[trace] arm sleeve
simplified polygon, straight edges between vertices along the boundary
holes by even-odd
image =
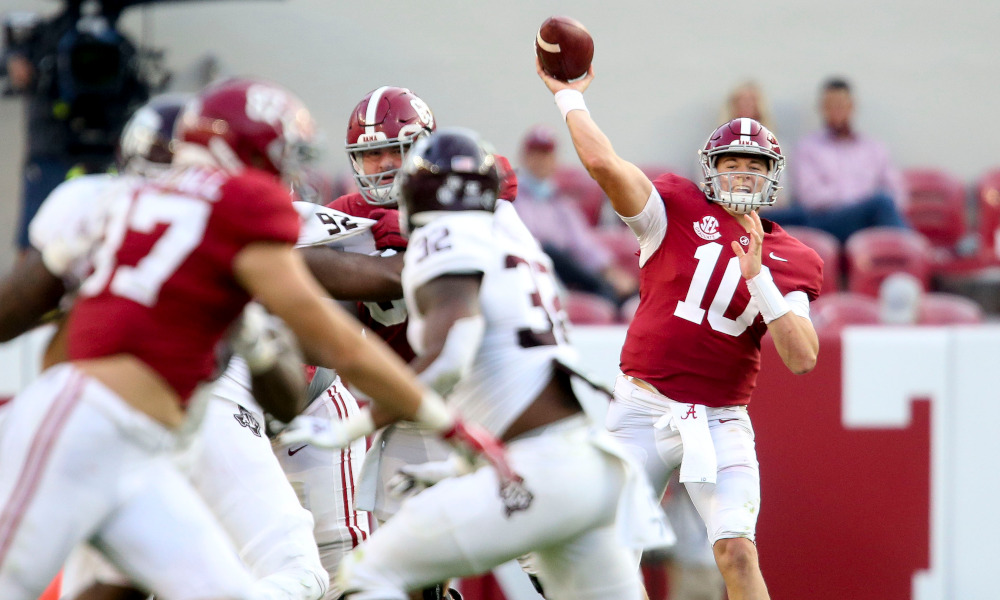
[[[667,225],[667,216],[665,204],[655,186],[641,213],[631,217],[619,216],[638,238],[640,249],[639,263],[640,269],[659,247],[665,237]]]

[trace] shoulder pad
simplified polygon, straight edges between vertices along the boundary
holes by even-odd
[[[346,213],[323,206],[303,201],[294,201],[293,205],[300,216],[301,224],[299,236],[296,247],[304,247],[334,243],[352,237],[370,229],[377,222],[374,220],[350,215]]]

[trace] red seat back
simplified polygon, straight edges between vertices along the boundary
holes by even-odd
[[[836,236],[819,229],[802,226],[786,226],[785,231],[816,252],[824,262],[823,269],[823,286],[821,292],[823,294],[839,291],[842,272],[842,247]]]
[[[845,243],[844,252],[847,259],[847,291],[865,294],[874,297],[878,296],[880,284],[884,278],[895,272],[908,272],[920,280],[925,290],[930,288],[932,260],[930,244],[922,234],[913,230],[888,227],[874,227],[861,230],[852,235]]]
[[[564,308],[571,323],[576,324],[606,325],[616,323],[618,319],[618,310],[614,303],[604,297],[580,291],[569,291],[564,300]]]
[[[924,169],[910,169],[903,172],[904,181],[908,191],[909,201],[905,214],[912,226],[926,237],[934,247],[943,248],[953,251],[956,244],[967,234],[966,201],[966,191],[962,182],[941,169],[926,168]]]
[[[984,312],[980,306],[972,300],[961,295],[939,292],[926,293],[921,302],[918,323],[924,325],[973,324],[982,323],[985,319]]]
[[[984,251],[994,261],[1000,261],[1000,167],[985,174],[978,180],[976,188],[978,216],[979,227],[978,231]]]
[[[601,219],[601,215],[605,205],[608,201],[603,191],[582,167],[564,166],[557,169],[553,177],[558,194],[568,196],[574,199],[589,224],[593,227],[599,226]]]
[[[595,237],[613,253],[615,263],[624,270],[631,273],[638,277],[640,268],[637,253],[639,249],[638,241],[633,232],[623,223],[612,227],[605,227],[595,230]]]
[[[876,299],[867,295],[850,292],[830,292],[822,295],[811,304],[810,313],[812,321],[817,332],[824,333],[836,333],[848,325],[871,325],[880,323],[879,303]]]

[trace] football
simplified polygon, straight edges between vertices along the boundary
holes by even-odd
[[[594,44],[591,35],[581,23],[573,18],[562,16],[555,16],[544,20],[537,33],[535,43],[536,54],[539,58],[544,71],[553,78],[563,81],[571,81],[585,75],[590,68],[594,51]]]

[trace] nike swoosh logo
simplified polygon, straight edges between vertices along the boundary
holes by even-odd
[[[788,262],[788,260],[777,256],[772,252],[769,252],[769,257],[774,260],[785,262]]]
[[[303,445],[299,447],[294,449],[290,448],[288,450],[288,456],[292,456],[306,447],[307,447],[307,445]]]
[[[719,419],[719,423],[724,423],[732,421],[736,421],[740,419],[734,418],[730,418],[728,419]]]

